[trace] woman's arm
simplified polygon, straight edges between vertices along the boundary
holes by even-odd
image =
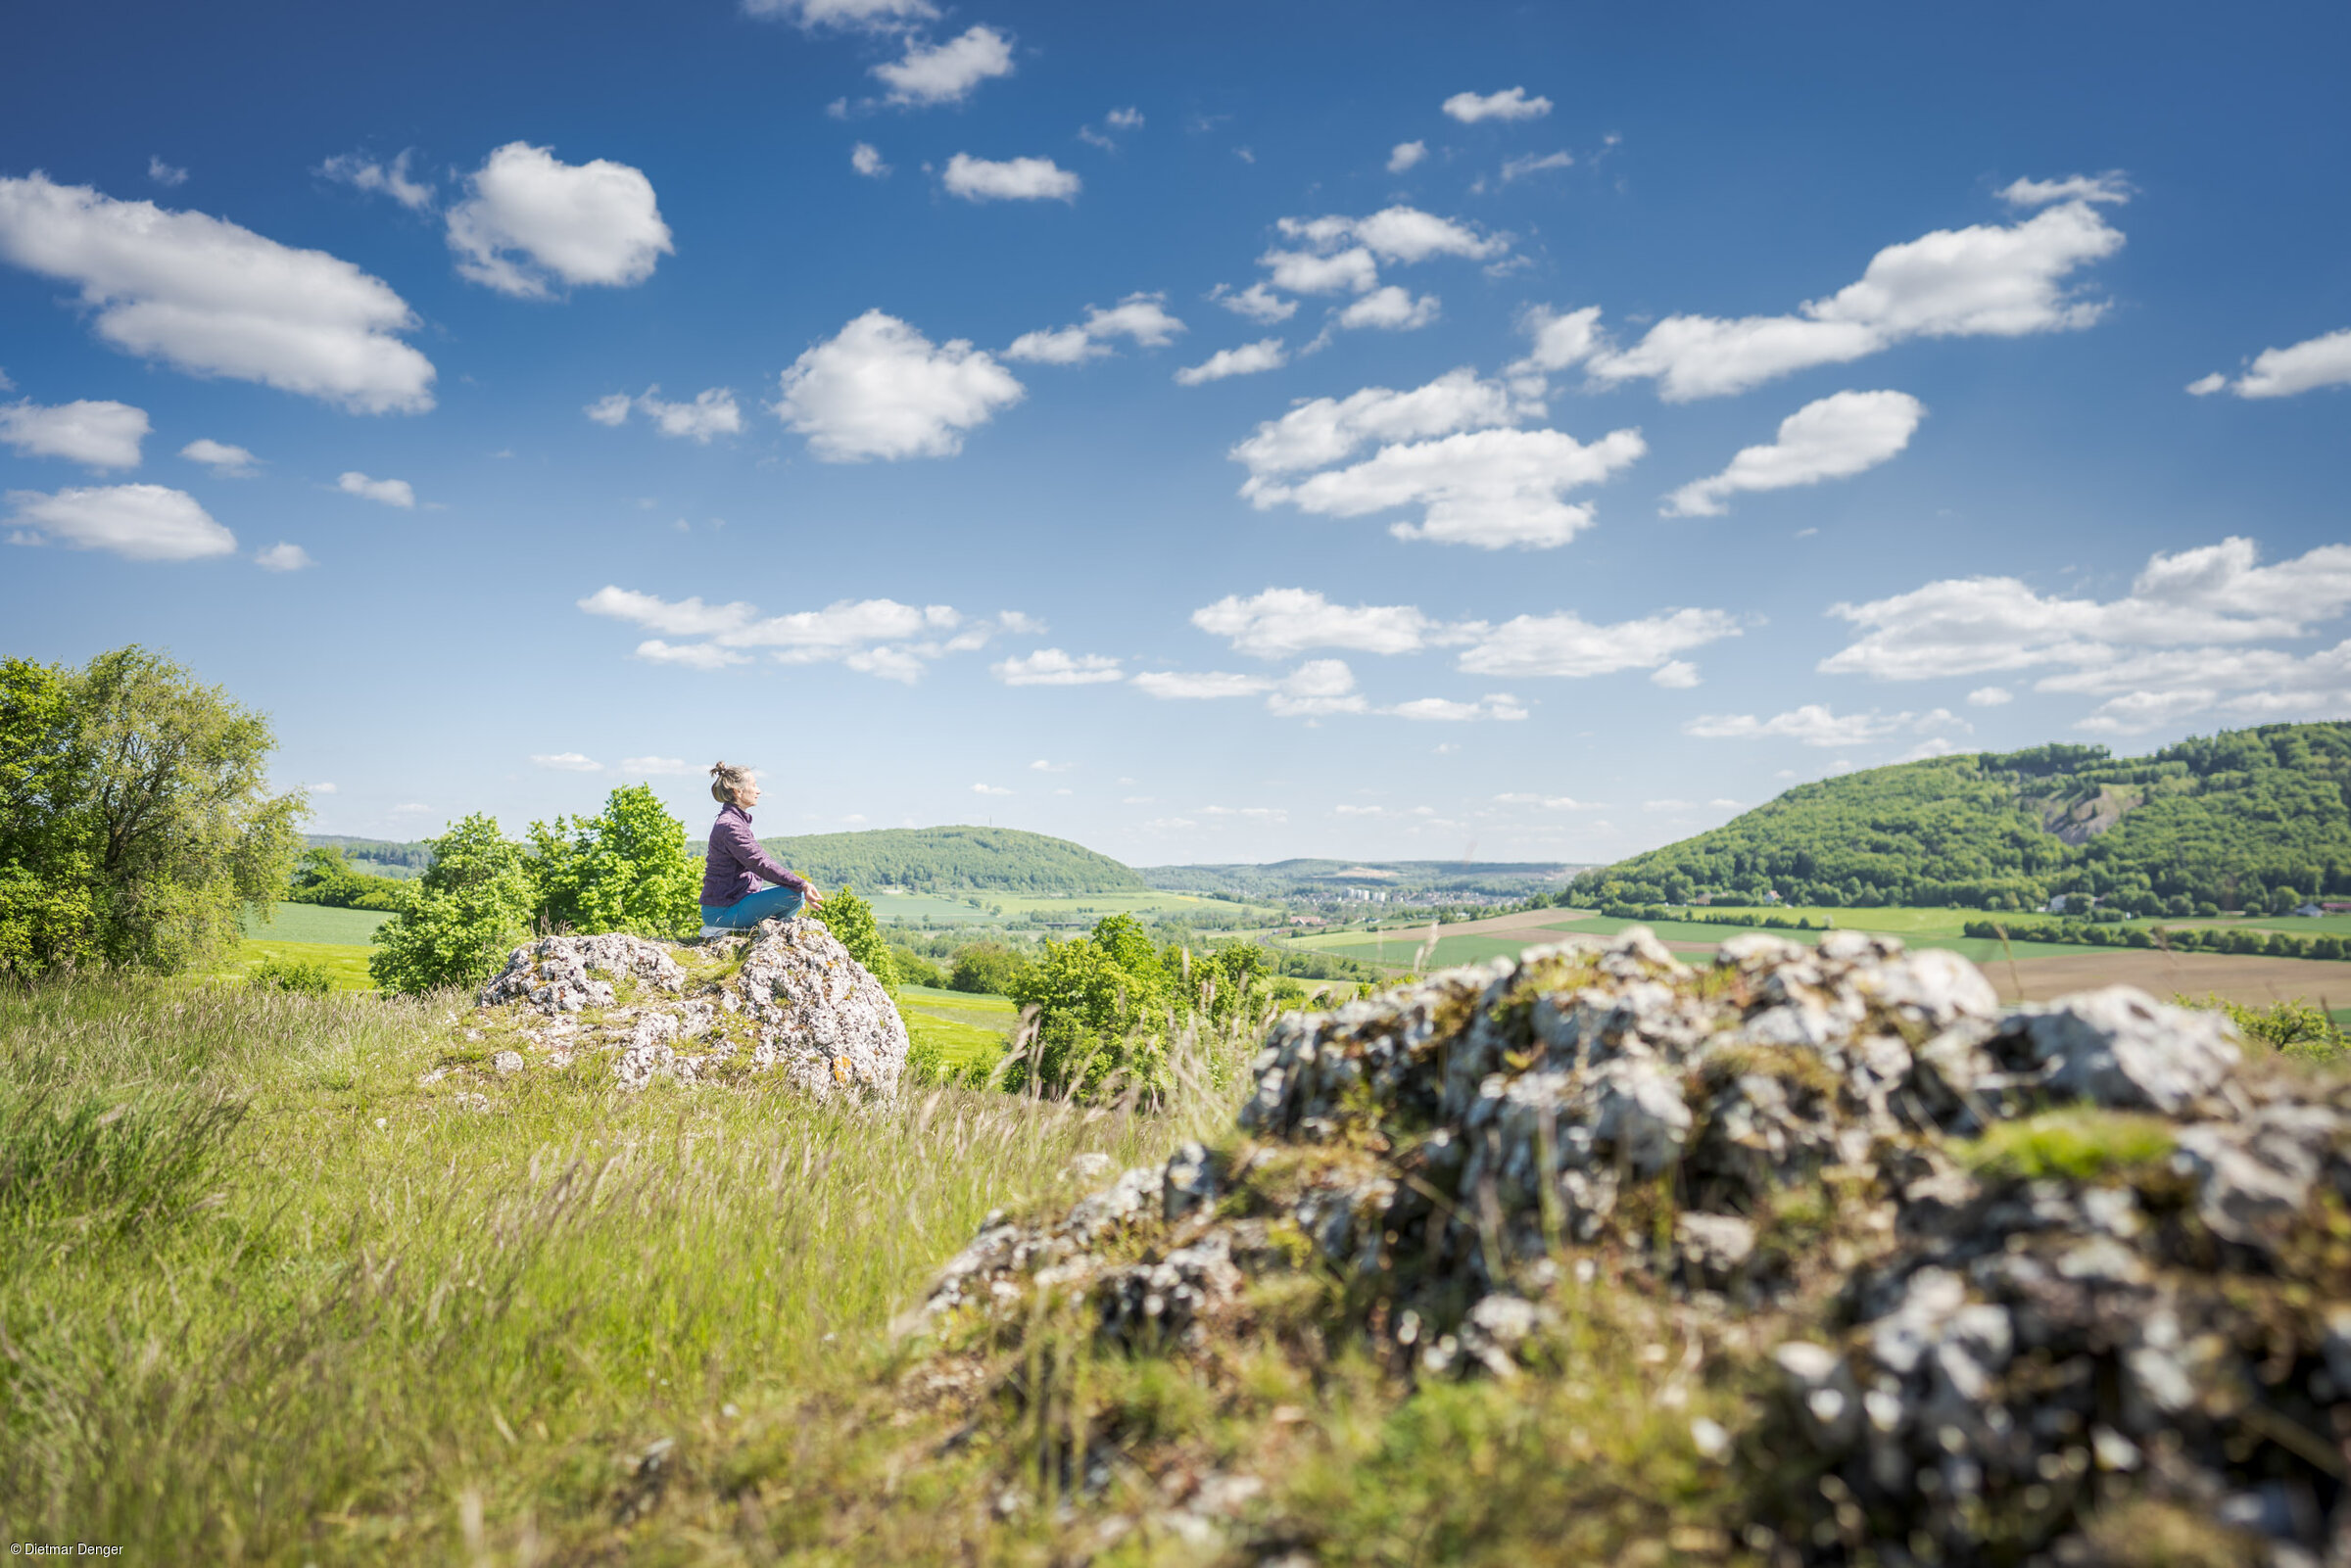
[[[799,889],[812,907],[821,901],[808,880],[779,864],[760,846],[747,822],[730,819],[724,824],[729,848],[739,863],[769,883]]]

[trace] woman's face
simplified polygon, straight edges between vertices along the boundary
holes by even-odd
[[[746,810],[756,806],[760,796],[760,788],[756,782],[747,782],[738,785],[735,791],[735,803]]]

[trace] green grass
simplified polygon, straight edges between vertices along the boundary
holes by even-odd
[[[224,977],[241,978],[250,974],[255,968],[267,961],[314,965],[325,971],[331,986],[338,991],[372,991],[375,985],[367,967],[371,947],[248,938],[240,942],[216,973]]]
[[[272,905],[268,920],[258,921],[246,916],[240,921],[246,936],[277,942],[368,946],[375,929],[392,917],[385,912],[339,909],[325,906],[281,902]]]
[[[2053,1176],[2087,1181],[2159,1170],[2175,1149],[2172,1125],[2159,1117],[2087,1108],[2070,1108],[1994,1125],[1984,1136],[1953,1151],[1962,1164],[1983,1173],[2033,1178]]]
[[[1502,934],[1470,933],[1440,935],[1426,963],[1429,968],[1444,968],[1484,962],[1497,957],[1514,957],[1526,949],[1559,940],[1560,933],[1543,929]],[[1426,938],[1424,926],[1418,931],[1407,930],[1390,933],[1383,940],[1359,938],[1352,942],[1321,945],[1320,951],[1393,969],[1411,969]]]
[[[1006,998],[911,985],[900,987],[896,1003],[914,1047],[949,1068],[988,1069],[1000,1058],[1018,1020],[1018,1009]]]
[[[1150,1117],[946,1088],[874,1106],[818,1104],[774,1087],[616,1089],[594,1057],[570,1070],[419,1078],[481,1052],[454,1022],[465,999],[267,996],[240,988],[100,978],[0,998],[0,1530],[12,1539],[119,1543],[127,1561],[437,1562],[736,1559],[734,1548],[887,1497],[905,1436],[854,1413],[895,1353],[886,1328],[993,1207],[1075,1198],[1074,1155],[1100,1151],[1121,1165],[1161,1159],[1175,1139],[1227,1127],[1241,1075],[1229,1061],[1220,1090],[1195,1071],[1179,1108]],[[760,1455],[813,1433],[839,1491],[794,1494],[798,1473],[763,1480]],[[936,1542],[962,1526],[913,1510],[895,1528]],[[844,1555],[905,1562],[870,1541]]]

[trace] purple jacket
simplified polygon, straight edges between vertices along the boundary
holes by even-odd
[[[722,807],[710,832],[700,902],[706,908],[729,908],[755,890],[759,880],[804,890],[808,885],[805,879],[778,864],[760,847],[753,833],[749,814],[732,803]]]

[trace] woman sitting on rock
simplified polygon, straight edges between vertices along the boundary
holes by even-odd
[[[729,930],[751,928],[767,919],[792,918],[804,908],[820,907],[822,899],[808,880],[775,862],[755,840],[748,809],[757,803],[761,791],[749,769],[721,762],[713,767],[711,792],[722,805],[710,832],[700,901],[703,938]],[[761,879],[776,885],[759,888]]]

